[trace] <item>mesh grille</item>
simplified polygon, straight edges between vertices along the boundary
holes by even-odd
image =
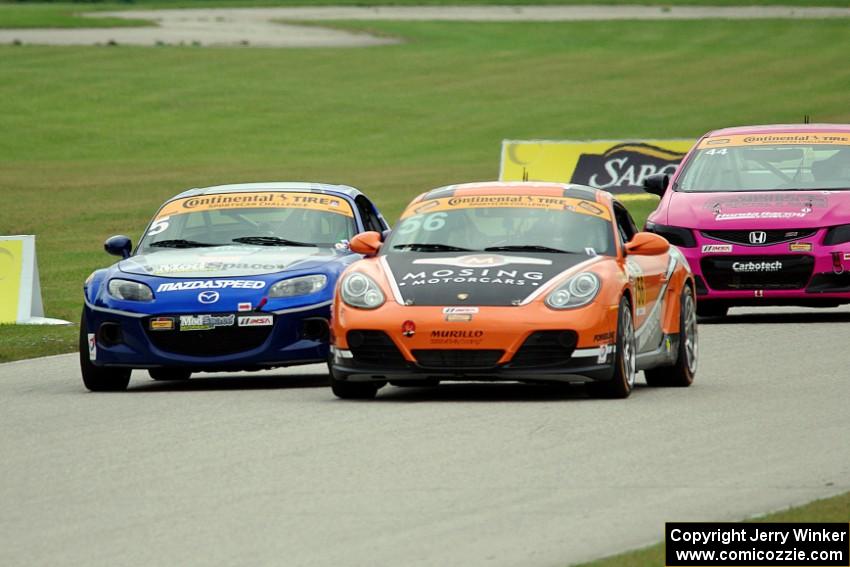
[[[811,276],[814,264],[814,257],[798,255],[796,256],[756,256],[706,257],[701,260],[701,268],[709,287],[716,290],[767,289],[799,289],[805,287]]]
[[[577,341],[577,334],[573,331],[540,331],[532,334],[526,339],[511,361],[511,367],[542,367],[563,365],[569,361],[575,349]]]
[[[813,236],[818,230],[773,230],[761,231],[739,230],[730,230],[726,231],[702,231],[702,235],[705,237],[725,242],[749,246],[767,246],[780,243],[789,242]],[[765,232],[765,241],[760,243],[754,243],[750,241],[750,235],[754,232],[758,233]]]
[[[486,349],[419,349],[412,352],[420,366],[432,368],[493,368],[504,354],[504,350]]]

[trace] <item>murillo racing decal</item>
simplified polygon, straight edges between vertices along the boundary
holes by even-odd
[[[568,211],[598,217],[610,221],[611,217],[607,208],[593,202],[579,198],[534,195],[475,195],[473,196],[463,196],[439,198],[417,203],[405,210],[401,217],[402,220],[421,214],[474,208],[525,208],[558,211]]]
[[[266,282],[257,280],[194,280],[192,281],[183,281],[163,283],[157,287],[156,292],[163,292],[211,289],[261,289],[265,287]]]
[[[354,218],[353,210],[347,201],[339,197],[329,195],[305,192],[270,191],[266,192],[225,193],[206,195],[201,195],[179,199],[169,202],[157,213],[156,221],[163,221],[166,217],[194,212],[220,210],[252,208],[277,208],[306,209],[334,213]]]
[[[481,330],[432,330],[429,335],[429,340],[431,344],[438,345],[479,345],[484,339],[485,335],[485,331]]]
[[[841,133],[823,132],[778,132],[769,134],[734,135],[722,137],[712,137],[703,139],[698,145],[698,149],[717,147],[735,147],[785,145],[799,144],[804,145],[850,145],[850,135]]]

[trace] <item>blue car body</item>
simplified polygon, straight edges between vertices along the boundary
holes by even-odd
[[[349,251],[344,241],[335,246],[307,247],[244,245],[167,249],[135,253],[107,268],[96,271],[86,280],[82,327],[87,334],[90,362],[96,367],[139,368],[170,368],[199,371],[249,370],[326,361],[328,353],[327,326],[336,280],[344,268],[361,257]],[[276,192],[308,193],[346,201],[354,212],[355,233],[388,226],[373,204],[358,190],[345,186],[304,183],[265,183],[220,186],[187,191],[166,202],[163,208],[180,199],[239,193]],[[317,292],[291,297],[269,297],[269,289],[279,281],[310,275],[325,275],[328,283]],[[154,292],[151,301],[124,300],[110,293],[108,282],[114,279],[143,283]],[[150,235],[154,220],[145,231]]]

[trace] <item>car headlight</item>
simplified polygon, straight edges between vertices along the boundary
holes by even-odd
[[[690,248],[696,246],[696,240],[692,230],[690,229],[647,222],[645,226],[645,230],[659,235],[668,240],[670,244],[677,246]]]
[[[280,298],[306,295],[320,291],[327,285],[327,277],[324,275],[310,275],[281,280],[270,287],[269,292],[269,298]]]
[[[373,279],[359,272],[354,272],[344,277],[341,286],[341,296],[344,302],[350,306],[367,309],[373,309],[379,307],[385,302],[385,298],[378,285]]]
[[[591,272],[582,272],[570,278],[547,296],[545,302],[548,307],[555,309],[567,309],[579,307],[585,305],[593,300],[596,296],[600,288],[600,281],[598,276]]]
[[[846,224],[844,225],[836,226],[829,229],[824,239],[824,245],[833,245],[850,242],[850,224]]]
[[[139,282],[121,279],[111,279],[108,284],[108,290],[109,294],[118,299],[132,301],[150,301],[154,298],[153,293],[150,287],[144,284]]]

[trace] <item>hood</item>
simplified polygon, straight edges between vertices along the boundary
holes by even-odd
[[[389,253],[384,258],[391,271],[387,276],[394,280],[403,301],[419,306],[510,306],[522,301],[561,273],[584,262],[593,262],[595,258],[582,254],[510,253],[487,253],[471,254],[467,252],[442,253],[412,252]]]
[[[698,193],[672,192],[669,203],[667,224],[698,229],[746,229],[755,226],[762,228],[800,228],[828,226],[845,223],[850,213],[850,191],[758,191],[754,192],[730,192]]]
[[[125,273],[163,277],[186,278],[233,277],[256,276],[291,270],[300,270],[318,268],[349,253],[348,251],[339,251],[329,248],[307,247],[227,246],[206,248],[167,250],[158,251],[137,255],[120,262],[119,269]]]

